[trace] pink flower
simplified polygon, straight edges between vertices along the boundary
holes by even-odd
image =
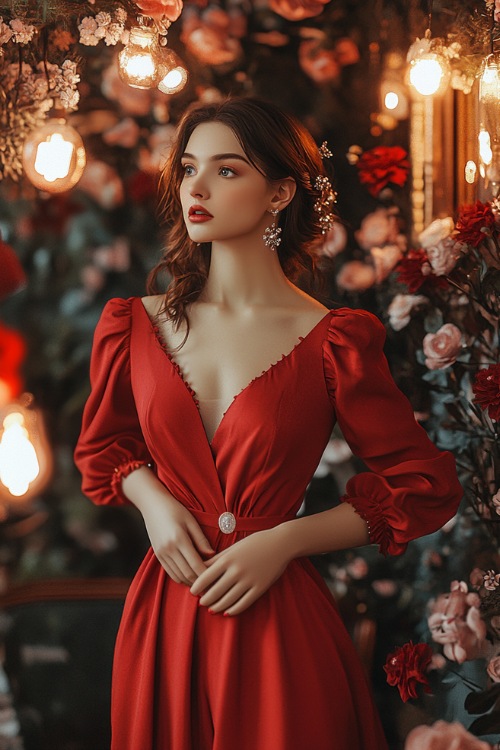
[[[331,82],[336,80],[340,74],[340,66],[336,58],[334,50],[324,48],[321,40],[311,39],[306,39],[300,43],[299,50],[299,64],[302,69],[315,83],[320,84]]]
[[[451,236],[440,241],[438,244],[427,247],[427,255],[433,271],[436,276],[444,276],[449,274],[455,266],[460,256],[462,250],[466,247],[463,243],[455,241]]]
[[[351,261],[343,265],[336,279],[339,287],[347,291],[364,291],[374,285],[376,278],[374,268],[360,261]]]
[[[462,334],[460,330],[454,324],[445,324],[434,334],[428,333],[423,340],[423,350],[426,357],[425,363],[429,370],[444,369],[453,364],[456,360],[461,348]]]
[[[399,229],[398,216],[392,211],[383,208],[379,208],[365,216],[361,223],[360,229],[355,232],[355,236],[358,243],[362,249],[367,250],[375,246],[379,247],[386,244],[397,244],[404,243],[404,237],[400,234]]]
[[[372,586],[373,590],[381,597],[390,597],[394,595],[397,591],[397,585],[394,580],[390,579],[381,579],[373,581]]]
[[[183,6],[182,0],[134,0],[139,9],[146,15],[160,20],[164,15],[170,22],[175,22],[180,16]]]
[[[189,52],[200,62],[208,65],[219,66],[233,63],[243,55],[241,45],[236,35],[231,35],[231,20],[228,14],[221,9],[215,8],[200,16],[195,13],[188,14],[184,19],[181,38]]]
[[[330,0],[270,0],[269,4],[269,8],[279,15],[290,21],[299,21],[316,16],[322,13],[324,6]]]
[[[481,656],[486,636],[486,626],[481,618],[479,610],[480,600],[478,594],[466,592],[461,586],[455,588],[449,593],[440,595],[437,599],[430,603],[431,613],[428,618],[428,624],[432,638],[436,642],[442,644],[444,654],[448,659],[461,663]]]
[[[319,242],[317,246],[318,252],[327,257],[334,257],[344,249],[347,243],[347,232],[343,224],[339,222],[335,222],[332,228]]]
[[[499,516],[500,514],[500,490],[498,490],[494,496],[492,498],[492,503],[495,509],[495,511]]]
[[[485,573],[481,568],[475,567],[471,572],[469,576],[469,580],[470,584],[473,588],[478,589],[483,586],[484,577]]]
[[[475,737],[466,730],[463,725],[457,722],[449,723],[442,721],[437,721],[431,726],[426,726],[422,725],[415,728],[409,733],[406,739],[404,750],[450,750],[451,747],[454,750],[491,750],[491,746]]]
[[[393,299],[388,308],[389,318],[389,322],[392,328],[397,331],[402,330],[410,321],[410,315],[412,310],[420,305],[424,304],[429,301],[424,295],[413,295],[397,294]]]
[[[500,683],[500,656],[498,655],[490,660],[487,666],[487,673],[491,680],[496,683]]]
[[[376,283],[381,283],[391,272],[402,257],[402,252],[399,246],[395,245],[385,245],[381,247],[372,247],[370,250],[370,255],[375,269]]]

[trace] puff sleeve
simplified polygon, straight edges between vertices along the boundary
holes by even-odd
[[[82,475],[82,491],[96,504],[123,504],[129,502],[123,493],[121,487],[121,479],[140,466],[152,462],[142,434],[130,382],[130,356],[131,300],[115,298],[106,303],[95,331],[90,366],[91,393],[84,408],[81,431],[74,454],[75,462]]]
[[[324,363],[327,388],[340,427],[354,454],[363,460],[370,471],[360,473],[349,480],[342,500],[351,503],[355,510],[367,523],[371,542],[379,544],[382,554],[398,555],[404,551],[409,541],[437,530],[455,514],[463,493],[457,477],[454,459],[451,453],[439,451],[429,439],[424,429],[416,422],[411,405],[393,381],[383,350],[386,329],[375,316],[363,310],[340,309],[333,312],[330,327],[324,343]]]

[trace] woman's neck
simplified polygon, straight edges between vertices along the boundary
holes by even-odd
[[[254,241],[246,246],[242,243],[236,247],[223,243],[213,243],[208,278],[199,300],[235,310],[242,309],[257,305],[273,305],[289,303],[293,294],[292,286],[282,270],[277,254],[262,244],[262,248]]]

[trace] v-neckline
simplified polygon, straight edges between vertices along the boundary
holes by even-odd
[[[140,297],[139,299],[140,305],[149,324],[156,341],[172,366],[177,376],[183,384],[190,397],[191,401],[195,407],[206,442],[211,451],[228,414],[236,402],[251,389],[254,384],[269,375],[281,363],[290,359],[304,342],[310,338],[333,311],[329,309],[316,324],[303,336],[299,336],[296,342],[288,352],[282,355],[249,381],[242,389],[235,394],[222,414],[211,440],[208,437],[202,417],[197,393],[185,377],[183,372],[170,351],[158,325],[153,320],[146,309]]]

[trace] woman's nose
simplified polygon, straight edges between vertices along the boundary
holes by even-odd
[[[190,193],[192,197],[197,197],[206,199],[209,195],[209,191],[206,182],[203,177],[198,174],[191,179],[190,184]]]

